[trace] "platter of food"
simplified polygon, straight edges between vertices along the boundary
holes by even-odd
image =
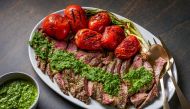
[[[29,40],[29,45],[28,47],[30,60],[34,69],[40,78],[53,90],[61,96],[70,101],[84,108],[96,109],[115,108],[121,109],[128,108],[137,108],[156,109],[162,107],[162,95],[159,86],[159,79],[160,73],[165,66],[166,61],[160,57],[156,59],[153,65],[148,62],[147,57],[149,53],[149,47],[146,40],[153,42],[153,37],[157,42],[161,42],[154,35],[139,25],[126,18],[114,13],[101,9],[90,7],[81,7],[77,5],[68,5],[65,9],[57,11],[47,16],[37,23],[31,33]],[[175,90],[170,79],[166,78],[165,83],[168,100],[170,100],[174,94]],[[175,64],[173,66],[173,73],[176,80],[177,80],[177,72]]]

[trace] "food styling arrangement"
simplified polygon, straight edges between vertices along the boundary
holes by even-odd
[[[172,57],[164,46],[161,39],[159,41],[155,36],[149,40],[145,39],[142,34],[133,22],[128,19],[119,17],[115,14],[106,10],[94,8],[87,8],[76,5],[68,5],[65,9],[48,15],[38,23],[32,32],[29,42],[29,54],[31,62],[36,72],[45,83],[62,96],[84,108],[117,108],[119,109],[134,108],[140,109],[145,108],[150,105],[162,94],[163,98],[162,103],[165,109],[169,109],[168,100],[164,91],[163,76],[168,73],[176,88],[177,86],[176,79],[171,72],[171,66],[173,66],[174,61]],[[39,95],[39,91],[37,83],[34,80],[33,84],[24,80],[16,79],[14,81],[5,83],[0,89],[0,97],[2,97],[9,100],[4,100],[0,99],[0,104],[3,109],[7,106],[11,108],[27,109],[32,108],[31,105],[35,102]],[[183,104],[184,107],[189,106],[179,88],[176,92],[182,94]],[[10,89],[13,91],[14,95],[9,93]],[[154,40],[153,44],[150,40]],[[16,105],[18,101],[20,105]],[[6,104],[4,108],[2,104]]]

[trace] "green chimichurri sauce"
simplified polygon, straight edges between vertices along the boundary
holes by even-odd
[[[130,83],[130,87],[128,91],[130,92],[128,93],[135,93],[137,92],[142,88],[147,85],[151,85],[150,84],[153,78],[153,74],[148,70],[147,70],[143,67],[141,67],[135,70],[130,70],[124,77],[124,79]]]
[[[64,69],[73,69],[76,74],[79,74],[87,78],[88,80],[100,82],[104,85],[103,86],[104,91],[112,95],[116,95],[118,94],[120,81],[118,75],[114,75],[103,70],[99,68],[91,67],[89,65],[85,64],[81,61],[76,59],[74,55],[72,53],[68,53],[67,51],[56,50],[52,55],[52,57],[50,57],[50,66],[52,70],[56,70],[61,71]]]
[[[43,60],[47,59],[49,52],[50,48],[51,50],[52,45],[48,40],[43,34],[44,33],[39,32],[35,32],[34,35],[35,37],[32,38],[32,41],[29,42],[30,46],[33,47],[36,54],[37,55]]]
[[[28,81],[24,80],[13,80],[5,83],[0,86],[0,108],[3,109],[29,109],[30,107],[34,102],[36,98],[38,93],[37,90],[36,86],[32,83]]]

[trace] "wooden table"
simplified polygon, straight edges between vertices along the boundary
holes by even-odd
[[[177,64],[179,80],[179,84],[186,97],[190,100],[190,59],[190,6],[190,2],[187,0],[101,0],[97,1],[93,0],[86,0],[82,1],[72,0],[67,0],[63,1],[59,0],[0,0],[0,75],[3,75],[5,73],[15,71],[20,71],[25,72],[35,77],[38,82],[40,86],[40,90],[41,94],[40,96],[38,108],[45,109],[64,109],[81,108],[71,103],[60,96],[50,89],[37,75],[33,69],[28,56],[28,39],[31,32],[36,23],[44,17],[49,14],[55,11],[63,9],[67,5],[75,3],[83,6],[96,7],[108,10],[117,13],[130,19],[144,27],[155,35],[159,36],[163,39],[173,55]],[[170,103],[171,109],[176,109],[180,108],[179,102],[175,94]]]

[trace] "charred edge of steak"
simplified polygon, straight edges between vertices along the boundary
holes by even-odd
[[[114,74],[116,74],[120,75],[120,71],[122,63],[122,60],[118,58],[116,58],[116,62],[114,70]]]
[[[131,103],[136,107],[138,107],[141,103],[142,105],[143,101],[145,101],[145,100],[148,95],[147,93],[137,93],[132,96],[130,98]]]
[[[88,87],[87,84],[88,86],[86,78],[83,77],[79,75],[75,75],[73,71],[72,70],[68,70],[70,74],[69,76],[70,78],[68,79],[69,85],[69,90],[72,96],[78,99],[87,104],[91,103],[90,102],[90,99],[89,99],[87,87]]]
[[[116,57],[113,61],[108,64],[106,71],[112,73],[114,73],[114,70],[116,62]]]
[[[47,62],[48,61],[42,60],[39,56],[35,56],[37,63],[37,67],[44,73],[45,73]]]
[[[160,56],[155,62],[155,64],[153,68],[154,70],[155,81],[157,85],[158,85],[160,78],[159,80],[161,72],[163,69],[166,62],[167,61],[162,58]]]
[[[142,57],[139,55],[135,56],[135,57],[131,66],[132,69],[136,69],[140,67],[142,67],[143,61]]]
[[[145,100],[144,100],[142,104],[141,104],[136,108],[141,109],[145,106],[145,105],[151,101],[156,97],[158,96],[158,89],[156,83],[151,90],[148,94],[148,95]]]
[[[128,60],[124,60],[126,61],[122,62],[121,67],[119,73],[120,71],[119,75],[120,73],[120,78],[123,78],[124,74],[128,72],[129,68],[130,68],[131,60],[130,59]]]
[[[112,52],[110,52],[106,55],[108,56],[104,58],[102,58],[102,62],[104,65],[108,65],[113,59],[114,55]]]
[[[120,109],[125,109],[129,106],[127,105],[129,101],[128,98],[128,91],[127,93],[128,88],[126,84],[122,83],[120,86],[120,90],[118,96],[114,97],[113,105],[117,108]]]
[[[68,92],[66,84],[67,84],[62,77],[63,77],[63,74],[61,73],[57,73],[57,75],[56,73],[54,77],[56,82],[61,90],[64,94],[68,95]]]
[[[90,66],[95,67],[99,65],[99,63],[103,62],[102,61],[101,59],[103,56],[103,54],[99,54],[98,56],[92,59],[89,63]]]
[[[93,82],[93,87],[92,96],[91,97],[97,101],[101,103],[102,101],[103,89],[103,85],[102,84],[97,82]]]

